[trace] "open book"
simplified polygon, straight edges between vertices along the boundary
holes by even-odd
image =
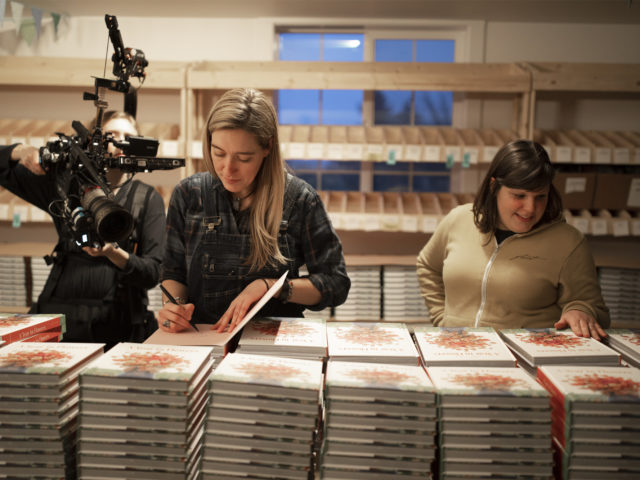
[[[283,285],[288,273],[288,269],[254,305],[232,331],[218,332],[211,329],[211,324],[198,324],[199,331],[190,330],[174,333],[166,332],[159,329],[154,332],[144,343],[154,344],[177,345],[195,345],[224,346],[240,331],[275,294]]]

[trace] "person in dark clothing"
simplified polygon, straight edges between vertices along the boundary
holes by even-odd
[[[219,332],[234,328],[249,310],[288,269],[288,277],[283,286],[261,310],[260,315],[301,317],[305,308],[316,310],[339,305],[345,301],[350,287],[340,242],[317,192],[304,181],[287,173],[280,152],[276,111],[270,101],[262,92],[251,89],[236,89],[226,92],[210,111],[203,136],[203,155],[208,172],[200,172],[181,181],[174,190],[168,208],[166,250],[163,259],[162,285],[178,300],[178,305],[166,301],[158,314],[159,328],[170,333],[190,329],[191,323],[210,323]],[[301,277],[299,270],[305,264],[310,275]]]
[[[147,290],[153,288],[159,281],[165,223],[165,212],[162,197],[150,186],[136,180],[127,182],[125,173],[115,168],[108,171],[106,177],[115,195],[115,201],[134,215],[134,227],[132,235],[120,244],[109,243],[96,247],[78,247],[63,220],[51,210],[53,204],[61,198],[56,190],[56,179],[41,168],[38,149],[19,144],[0,148],[0,185],[26,201],[49,213],[52,217],[59,239],[51,257],[53,265],[45,286],[38,299],[31,309],[31,313],[63,313],[66,317],[66,330],[62,341],[77,342],[105,342],[108,348],[122,341],[143,341],[157,326],[152,312],[148,311]],[[135,119],[126,113],[110,111],[103,116],[103,132],[111,133],[116,140],[124,140],[125,135],[139,135]],[[110,143],[108,152],[114,156],[121,153]]]

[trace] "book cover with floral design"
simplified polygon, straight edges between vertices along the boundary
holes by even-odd
[[[380,322],[332,322],[327,325],[328,352],[330,358],[338,358],[349,360],[384,362],[388,361],[392,358],[396,360],[405,360],[413,364],[419,364],[419,354],[406,325],[402,323],[388,324]]]
[[[21,340],[32,336],[38,333],[56,328],[60,328],[63,334],[66,330],[65,317],[61,314],[29,314],[31,313],[22,314],[0,313],[0,340],[7,344]]]
[[[37,380],[38,383],[57,383],[65,381],[81,366],[103,353],[104,344],[92,343],[68,343],[14,342],[0,349],[0,382],[5,384],[14,383],[27,384]]]
[[[361,363],[356,362],[328,361],[326,375],[326,388],[337,387],[344,387],[368,389],[383,389],[422,392],[431,392],[435,390],[433,385],[422,366]]]
[[[570,330],[558,330],[550,328],[548,329],[508,329],[500,330],[500,334],[506,343],[533,365],[538,365],[554,363],[573,364],[599,364],[618,365],[620,361],[620,354],[592,338],[580,337]]]
[[[327,344],[326,333],[326,322],[322,319],[290,318],[254,318],[245,327],[239,341],[239,346],[253,346],[314,347],[325,349]]]
[[[440,395],[488,395],[519,396],[548,397],[549,395],[545,389],[522,369],[506,367],[428,367],[427,372]]]
[[[104,377],[109,378],[165,380],[180,382],[189,382],[211,358],[213,349],[209,347],[161,345],[149,344],[119,343],[90,365],[82,372],[81,377]]]
[[[473,328],[466,327],[461,328],[433,327],[419,326],[414,328],[414,334],[425,365],[429,366],[462,365],[466,364],[474,366],[511,366],[516,367],[516,359],[495,330],[491,327]]]
[[[252,384],[309,390],[320,391],[323,380],[322,368],[324,363],[319,360],[310,360],[237,353],[227,355],[220,363],[210,377],[212,383],[217,381],[244,384]],[[213,389],[215,393],[215,384]]]
[[[636,361],[640,361],[640,329],[606,329],[608,336],[606,339],[607,344],[616,350],[629,356]]]

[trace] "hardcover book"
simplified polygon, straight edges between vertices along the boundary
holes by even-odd
[[[420,356],[405,324],[401,323],[363,322],[332,322],[327,325],[328,350],[330,359],[336,360],[347,361],[420,365]]]
[[[605,343],[613,349],[619,352],[625,361],[636,368],[640,368],[640,329],[608,329],[606,331],[608,335],[605,339]]]
[[[491,367],[516,367],[516,359],[493,328],[445,328],[418,326],[414,328],[413,334],[416,340],[425,366],[458,366]]]
[[[16,314],[0,313],[0,341],[6,344],[12,343],[32,336],[38,333],[56,328],[60,328],[63,333],[66,331],[65,318],[63,314]]]

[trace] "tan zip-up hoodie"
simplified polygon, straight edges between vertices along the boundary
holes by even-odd
[[[583,234],[561,219],[538,227],[528,233],[511,235],[498,246],[494,235],[481,233],[474,223],[471,203],[455,208],[444,218],[417,258],[417,273],[422,295],[429,309],[432,323],[436,326],[454,327],[465,326],[504,328],[539,328],[552,327],[560,318],[563,312],[574,309],[591,314],[604,329],[610,326],[609,312],[603,301],[592,255]]]

